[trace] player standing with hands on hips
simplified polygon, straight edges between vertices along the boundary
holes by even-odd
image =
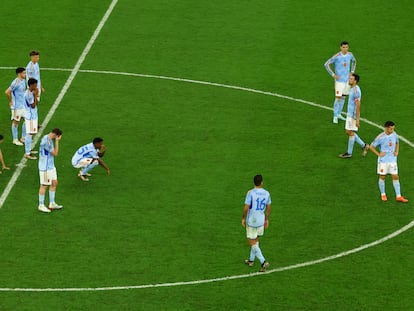
[[[255,187],[253,189],[249,190],[246,196],[242,219],[242,226],[246,228],[247,239],[251,248],[249,258],[244,261],[249,267],[254,265],[255,256],[259,259],[261,266],[260,272],[265,272],[267,268],[270,264],[266,261],[259,246],[259,237],[263,236],[265,227],[266,229],[269,224],[269,217],[271,210],[271,199],[270,194],[267,190],[263,189],[263,179],[262,175],[256,175],[254,178],[254,183]]]
[[[330,75],[334,78],[335,82],[335,99],[333,109],[333,123],[337,124],[339,119],[345,121],[345,118],[341,115],[345,101],[345,96],[349,94],[349,88],[348,83],[350,76],[350,74],[355,72],[356,66],[356,60],[354,56],[349,50],[349,43],[346,41],[342,41],[340,45],[341,51],[334,55],[324,63],[325,68]],[[334,66],[334,72],[331,67],[332,63]]]
[[[26,72],[27,80],[28,82],[28,79],[32,78],[37,80],[37,90],[36,94],[37,98],[37,101],[40,102],[41,93],[45,91],[43,87],[40,75],[40,69],[39,65],[40,53],[34,50],[29,53],[29,54],[31,61],[27,64],[26,68]]]
[[[361,94],[361,90],[357,84],[360,78],[358,74],[351,74],[349,82],[351,89],[349,93],[348,105],[347,110],[347,115],[345,127],[346,133],[348,136],[348,145],[347,152],[339,155],[340,158],[352,158],[353,148],[356,141],[361,147],[363,149],[362,156],[365,157],[370,146],[364,142],[359,136],[357,132],[360,126],[360,116]]]
[[[399,152],[399,139],[398,135],[395,131],[395,124],[391,121],[387,121],[384,125],[384,132],[377,136],[370,146],[370,150],[378,156],[378,161],[377,172],[379,175],[379,179],[378,183],[382,201],[387,201],[387,197],[385,191],[385,179],[387,174],[391,174],[396,197],[396,201],[406,203],[409,201],[401,195],[398,171],[397,159]],[[379,151],[376,149],[379,145]]]

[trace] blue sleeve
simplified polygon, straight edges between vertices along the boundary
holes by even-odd
[[[324,66],[328,73],[332,76],[335,74],[331,67],[329,66],[336,61],[335,60],[337,54],[336,54],[333,56],[325,62]]]
[[[10,88],[13,92],[16,88],[16,83],[15,82],[17,81],[13,80],[10,86]]]
[[[352,53],[351,54],[352,56],[351,61],[352,63],[351,72],[354,73],[356,68],[356,63],[357,63],[356,59]]]
[[[252,198],[251,191],[248,191],[247,196],[246,194],[245,204],[247,205],[251,205],[252,202]]]

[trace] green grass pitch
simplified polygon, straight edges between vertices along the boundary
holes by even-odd
[[[201,284],[104,291],[25,292],[3,291],[8,288],[102,288],[197,281],[248,274],[259,270],[242,264],[249,250],[240,222],[245,193],[252,185],[252,177],[260,172],[272,196],[273,206],[269,227],[261,242],[261,247],[273,270],[338,254],[378,240],[409,224],[414,218],[413,204],[381,203],[377,189],[376,158],[372,153],[362,159],[356,145],[353,159],[339,159],[337,155],[345,151],[347,141],[342,124],[332,125],[330,111],[285,98],[213,85],[132,75],[137,74],[172,77],[237,86],[279,94],[329,107],[333,104],[333,82],[323,67],[324,61],[339,50],[339,42],[347,39],[356,58],[362,94],[362,117],[377,124],[393,119],[400,135],[414,142],[412,94],[413,7],[409,1],[348,1],[215,1],[165,0],[149,1],[119,0],[47,128],[60,127],[64,131],[60,154],[56,161],[59,179],[57,201],[65,206],[63,210],[44,215],[37,212],[38,175],[36,162],[28,162],[0,211],[0,310],[403,310],[413,309],[414,234],[412,229],[377,246],[333,260],[300,268],[245,278]],[[2,28],[0,54],[0,84],[6,89],[14,77],[14,70],[2,67],[26,66],[30,49],[41,50],[42,81],[46,89],[39,110],[42,121],[63,87],[78,59],[111,2],[107,0],[71,1],[40,0],[31,8],[22,3],[20,8],[12,1],[1,2]],[[75,150],[96,136],[102,136],[108,148],[105,160],[113,173],[108,177],[100,167],[94,170],[90,182],[82,183],[69,162]],[[23,149],[12,145],[7,100],[3,97],[0,113],[0,132],[6,137],[1,149],[11,170],[0,175],[0,193],[5,188],[23,155]],[[414,201],[414,148],[401,141],[399,161],[400,176],[403,194]],[[360,136],[369,144],[381,130],[363,121]],[[387,180],[388,198],[393,198],[392,184]],[[59,67],[70,71],[45,70]]]

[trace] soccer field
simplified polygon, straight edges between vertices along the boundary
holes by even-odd
[[[10,1],[1,1],[2,27],[0,54],[0,82],[5,91],[15,77],[14,68],[27,65],[29,50],[39,49],[44,93],[38,110],[45,134],[56,126],[63,130],[59,156],[55,159],[59,180],[56,199],[65,209],[47,214],[37,212],[39,182],[37,161],[23,161],[23,148],[11,144],[10,113],[5,96],[0,107],[0,132],[5,138],[1,148],[10,170],[0,176],[0,310],[410,310],[414,310],[414,209],[414,132],[412,96],[413,7],[409,1],[388,2],[332,1],[203,1],[65,0],[57,1],[40,0],[30,9]],[[356,58],[362,93],[360,135],[368,144],[379,134],[385,121],[394,120],[400,139],[399,172],[403,195],[410,199],[408,204],[395,203],[391,179],[387,179],[388,202],[381,202],[378,189],[375,154],[363,158],[356,144],[352,159],[338,159],[338,154],[346,151],[347,141],[343,122],[332,125],[333,83],[322,64],[337,51],[342,40],[347,40]],[[258,273],[259,265],[248,267],[243,262],[250,253],[241,219],[246,191],[253,187],[252,177],[260,172],[264,177],[264,186],[273,196],[270,224],[259,244],[271,265],[266,273]],[[111,170],[111,177],[101,168],[94,169],[89,182],[82,182],[70,162],[75,150],[98,136],[102,136],[108,149],[104,159]]]

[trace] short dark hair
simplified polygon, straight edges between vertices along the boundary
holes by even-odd
[[[26,69],[22,67],[20,67],[16,68],[16,72],[15,70],[16,74],[19,74],[25,71],[26,71]]]
[[[353,73],[351,73],[352,77],[353,75],[357,83],[359,82],[360,78],[361,77],[357,74]]]
[[[58,128],[54,128],[52,131],[52,133],[56,134],[57,136],[61,136],[63,132],[62,131],[62,130]]]
[[[103,142],[103,139],[101,137],[97,137],[93,139],[93,144]]]
[[[340,46],[347,45],[348,45],[350,44],[346,41],[342,41],[340,44]]]
[[[29,53],[29,56],[33,56],[40,55],[39,51],[33,50]]]
[[[34,84],[37,84],[38,81],[37,80],[33,78],[29,78],[28,81],[28,86],[30,86]]]
[[[262,175],[259,174],[259,175],[254,176],[254,182],[255,186],[260,186],[262,183],[263,179]]]
[[[392,121],[386,121],[384,125],[384,127],[388,127],[393,126],[396,124]]]
[[[4,137],[1,133],[0,135],[0,140],[1,142],[4,138]]]

